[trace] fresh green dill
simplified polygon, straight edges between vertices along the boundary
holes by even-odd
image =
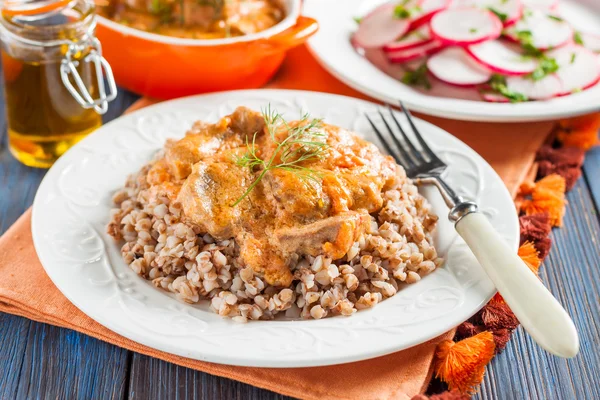
[[[320,176],[319,172],[302,165],[305,162],[320,159],[329,146],[326,142],[326,134],[321,131],[322,119],[311,118],[306,112],[295,126],[291,127],[278,112],[273,110],[269,104],[262,112],[270,140],[277,146],[268,160],[263,159],[257,154],[256,141],[257,133],[253,134],[252,142],[246,141],[247,152],[236,158],[235,163],[241,167],[260,172],[257,178],[253,181],[245,192],[231,207],[238,205],[256,186],[264,177],[269,170],[279,169],[291,172],[303,180],[318,180]],[[277,132],[284,128],[287,132],[287,136],[282,140],[277,139]]]
[[[410,18],[411,14],[410,11],[405,8],[404,5],[400,4],[401,5],[396,6],[394,10],[394,17],[400,19],[405,19]]]
[[[471,33],[477,33],[478,31],[478,29],[476,28],[470,28],[469,31]]]
[[[421,86],[428,90],[431,89],[431,84],[428,78],[428,74],[427,67],[426,63],[424,63],[414,70],[409,70],[405,72],[401,80],[405,84],[413,86]]]
[[[580,32],[579,31],[575,31],[574,36],[573,34],[573,39],[576,44],[580,45],[584,45],[584,41]]]
[[[528,98],[524,94],[512,91],[507,87],[506,79],[503,75],[494,74],[491,78],[489,82],[491,89],[507,98],[509,101],[514,103],[528,101]]]
[[[571,93],[574,94],[582,92],[582,89],[580,88],[576,88],[572,90]]]
[[[525,9],[523,12],[523,15],[525,18],[533,16],[533,11],[529,9]]]
[[[557,21],[562,22],[565,20],[562,18],[554,15],[548,14],[547,17],[551,19]]]
[[[508,19],[508,15],[499,11],[493,7],[489,7],[488,10],[495,14],[502,22],[504,22]]]
[[[501,0],[501,4],[504,4],[508,3],[509,0]]]
[[[530,74],[529,73],[528,77],[535,81],[541,80],[548,75],[556,72],[559,68],[558,64],[554,58],[548,58],[544,56],[540,60],[538,67]]]
[[[576,58],[576,53],[572,53],[571,56],[570,60],[570,64],[573,64],[575,62]]]
[[[353,20],[358,24],[360,24],[363,18],[361,17],[353,17]]]

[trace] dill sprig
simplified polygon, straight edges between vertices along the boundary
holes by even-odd
[[[238,205],[256,186],[264,177],[269,170],[279,169],[294,173],[302,180],[309,180],[318,181],[320,173],[301,164],[307,161],[320,159],[329,146],[326,142],[326,134],[321,131],[322,119],[311,118],[306,112],[294,127],[290,126],[278,112],[271,109],[270,103],[262,113],[270,139],[277,146],[268,160],[263,159],[257,154],[256,141],[258,132],[253,135],[251,143],[246,137],[247,152],[236,158],[235,162],[238,166],[252,170],[259,169],[260,173],[244,193],[231,207]],[[283,127],[287,132],[285,139],[278,141],[276,134]]]

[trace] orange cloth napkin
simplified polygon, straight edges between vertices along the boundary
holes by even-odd
[[[89,318],[66,299],[52,283],[45,273],[35,253],[31,235],[31,212],[29,209],[0,239],[0,311],[75,330],[127,349],[216,375],[222,376],[291,396],[308,399],[408,399],[426,389],[432,374],[435,348],[440,341],[452,338],[454,332],[449,332],[424,344],[399,352],[374,359],[336,366],[307,368],[272,369],[264,368],[234,367],[197,361],[154,350],[118,335]],[[552,123],[496,124],[453,121],[434,117],[420,116],[455,135],[479,152],[495,169],[514,195],[530,169],[536,152],[552,128]],[[335,93],[367,99],[367,97],[337,81],[318,64],[304,46],[290,51],[282,68],[269,84],[269,88],[300,89]],[[141,99],[132,109],[152,104],[153,100]]]

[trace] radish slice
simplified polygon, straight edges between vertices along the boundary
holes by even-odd
[[[563,90],[559,95],[566,95],[583,90],[595,85],[600,79],[600,66],[598,63],[597,55],[585,48],[580,46],[570,46],[547,53],[547,56],[555,59],[559,67],[556,75],[563,85]]]
[[[526,77],[515,76],[506,78],[506,82],[508,90],[525,95],[528,99],[535,100],[544,100],[559,96],[563,91],[562,83],[558,77],[554,75],[548,75],[541,79],[536,81]]]
[[[506,19],[502,21],[505,26],[508,26],[513,24],[521,18],[523,10],[523,5],[521,0],[453,0],[450,8],[471,8],[475,7],[488,10],[492,9],[500,14],[506,15]]]
[[[494,39],[500,36],[502,29],[502,23],[494,14],[488,11],[475,8],[467,8],[463,9],[448,9],[438,13],[431,19],[431,27],[432,35],[444,43],[458,45],[467,45],[479,43],[483,41]]]
[[[484,42],[467,47],[467,52],[477,61],[493,71],[505,75],[523,75],[533,72],[537,67],[538,63],[535,59],[529,58],[524,58],[518,45],[508,43],[498,40]]]
[[[387,52],[388,60],[393,63],[402,63],[422,58],[435,53],[444,47],[438,40],[434,40],[424,45],[408,49],[390,52]]]
[[[509,103],[510,101],[509,99],[502,95],[494,92],[480,92],[481,96],[486,102],[501,103]]]
[[[360,23],[358,29],[352,38],[358,46],[365,48],[381,47],[388,43],[393,41],[408,31],[411,21],[409,18],[403,19],[395,18],[394,15],[395,4],[383,4],[364,17]]]
[[[458,86],[471,86],[487,82],[490,78],[492,74],[488,69],[482,66],[473,60],[463,48],[459,47],[449,47],[439,52],[430,58],[427,63],[428,70],[437,78],[447,83]]]
[[[573,35],[573,30],[567,22],[552,14],[535,10],[523,18],[514,25],[508,28],[505,33],[508,37],[515,41],[519,41],[517,33],[523,31],[527,31],[531,32],[531,44],[538,49],[543,50],[552,48],[556,48],[569,43],[572,39]]]
[[[579,36],[583,42],[583,46],[592,51],[598,53],[600,53],[600,35],[582,32],[579,32]]]
[[[523,3],[519,0],[484,0],[484,8],[492,9],[502,14],[506,15],[506,19],[502,21],[504,26],[508,26],[512,25],[522,18],[523,10]]]
[[[430,43],[433,39],[431,36],[430,31],[428,26],[423,26],[409,32],[397,41],[388,44],[383,47],[384,51],[388,52],[408,49],[425,45],[425,44]]]
[[[416,14],[414,14],[410,17],[413,19],[412,26],[417,27],[422,25],[430,21],[433,16],[437,13],[449,7],[452,0],[420,0],[418,4],[418,8],[420,11]]]
[[[525,7],[532,9],[535,9],[545,11],[550,11],[556,9],[558,5],[558,0],[522,0]]]

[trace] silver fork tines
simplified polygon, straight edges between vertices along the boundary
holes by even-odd
[[[411,131],[409,136],[396,116],[393,109],[388,104],[387,108],[392,124],[388,120],[382,111],[378,110],[387,135],[376,125],[369,115],[365,114],[366,118],[385,148],[406,171],[408,177],[412,179],[417,184],[434,184],[439,190],[444,200],[450,209],[449,219],[456,222],[467,213],[475,211],[477,207],[475,203],[469,202],[457,195],[453,189],[449,187],[441,176],[447,166],[430,148],[417,128],[410,113],[403,103],[399,102],[402,111],[405,116]],[[394,125],[400,137],[392,127]]]
[[[552,353],[564,357],[573,357],[579,352],[579,340],[576,328],[567,312],[545,287],[518,255],[515,248],[511,248],[498,233],[485,215],[479,212],[476,204],[465,200],[456,194],[446,183],[441,175],[447,166],[430,148],[418,130],[408,110],[400,102],[409,129],[400,124],[393,110],[388,106],[389,117],[378,111],[385,129],[379,129],[368,115],[366,117],[387,151],[405,168],[408,177],[413,179],[416,184],[431,184],[437,187],[450,210],[448,215],[458,233],[463,239],[522,325],[541,346]]]

